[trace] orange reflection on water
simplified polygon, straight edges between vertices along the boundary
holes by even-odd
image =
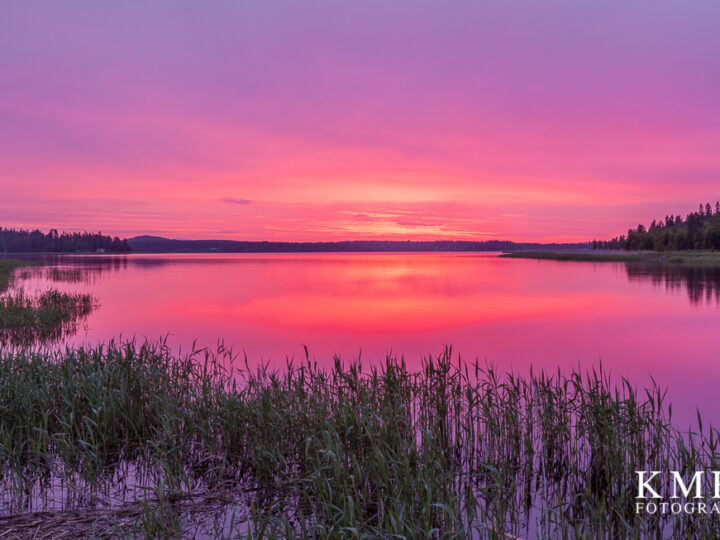
[[[304,357],[303,344],[318,362],[327,366],[335,353],[349,359],[361,354],[365,362],[379,361],[389,351],[405,356],[410,367],[419,366],[421,357],[450,345],[466,358],[486,360],[503,369],[523,370],[598,366],[601,359],[604,367],[645,385],[651,373],[660,383],[672,383],[672,391],[693,406],[704,400],[713,408],[711,382],[720,375],[720,336],[716,331],[720,316],[717,304],[692,301],[698,290],[717,290],[718,284],[703,275],[686,285],[675,275],[671,287],[659,287],[657,277],[618,263],[576,263],[506,259],[483,253],[355,253],[351,254],[237,255],[131,255],[119,261],[111,258],[65,258],[59,264],[78,265],[98,274],[95,279],[55,285],[74,290],[91,290],[102,306],[88,318],[87,329],[71,339],[75,343],[104,341],[118,335],[156,338],[170,334],[169,343],[186,350],[196,338],[199,345],[213,347],[220,339],[253,361],[264,360],[282,368],[286,356]],[[40,277],[28,286],[50,286]],[[700,384],[696,373],[705,373]],[[698,384],[709,385],[704,392]]]

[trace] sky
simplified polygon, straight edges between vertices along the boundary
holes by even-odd
[[[434,1],[140,1],[117,2],[8,0],[0,8],[0,226],[101,232],[126,237],[149,233],[172,238],[305,241],[360,239],[508,239],[520,241],[576,241],[615,236],[640,222],[695,210],[700,202],[720,200],[720,2],[712,1]]]

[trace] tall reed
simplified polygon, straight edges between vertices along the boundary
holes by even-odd
[[[41,509],[61,515],[69,509],[95,509],[94,530],[108,522],[107,513],[119,516],[113,526],[128,534],[174,537],[211,509],[210,531],[254,537],[309,537],[510,538],[506,536],[629,538],[652,536],[718,535],[718,520],[688,515],[635,515],[636,470],[708,471],[716,466],[717,432],[698,419],[698,430],[682,434],[671,426],[671,408],[662,389],[653,384],[640,392],[623,378],[616,382],[602,371],[559,373],[500,374],[490,366],[462,361],[448,349],[436,357],[424,359],[420,370],[409,370],[402,359],[389,358],[371,367],[336,360],[327,370],[308,360],[274,371],[263,365],[251,368],[222,347],[216,355],[203,350],[177,357],[162,343],[125,341],[52,353],[20,348],[0,350],[0,489],[3,513],[0,526],[22,528],[24,516]],[[51,533],[52,519],[35,527]]]

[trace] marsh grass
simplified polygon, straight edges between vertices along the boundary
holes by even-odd
[[[336,360],[332,368],[322,369],[312,362],[290,363],[281,371],[239,365],[228,350],[174,356],[164,344],[125,342],[51,353],[18,348],[0,352],[0,489],[3,515],[0,527],[17,534],[60,535],[72,524],[74,533],[175,538],[198,526],[214,537],[421,538],[597,537],[614,538],[717,536],[718,520],[681,515],[634,515],[635,470],[708,470],[716,466],[717,432],[699,421],[695,433],[680,433],[671,426],[671,407],[656,384],[639,392],[625,380],[614,382],[603,372],[500,374],[489,366],[461,361],[448,350],[411,372],[401,359],[389,358],[376,368]],[[46,518],[32,520],[42,510]]]
[[[28,295],[20,288],[0,296],[0,344],[30,344],[36,342],[52,342],[75,330],[78,322],[89,314],[96,306],[93,298],[90,294],[68,293],[51,289],[34,296]]]
[[[520,251],[500,254],[501,258],[512,258],[585,262],[617,262],[640,263],[662,264],[701,267],[720,267],[720,251],[652,251],[630,252],[615,250],[584,250],[582,251]]]
[[[13,279],[15,271],[19,268],[27,266],[37,266],[39,263],[34,263],[11,259],[0,259],[0,293],[4,292],[8,287]]]
[[[21,268],[28,266],[39,266],[35,263],[15,260],[0,260],[0,345],[43,343],[55,341],[76,329],[77,323],[89,314],[96,306],[93,297],[87,294],[73,294],[51,289],[34,296],[27,295],[17,281],[30,277],[32,272]]]

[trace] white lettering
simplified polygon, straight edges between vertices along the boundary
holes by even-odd
[[[678,471],[670,471],[673,478],[673,494],[671,498],[680,498],[677,492],[679,486],[682,493],[685,498],[688,498],[693,485],[695,486],[695,494],[694,498],[702,498],[701,491],[701,481],[703,473],[702,471],[696,471],[687,487]]]
[[[638,494],[636,498],[645,498],[645,490],[651,493],[651,497],[657,499],[661,498],[660,494],[651,487],[649,483],[661,472],[659,471],[651,471],[651,476],[646,480],[643,479],[647,471],[635,471],[638,476]]]

